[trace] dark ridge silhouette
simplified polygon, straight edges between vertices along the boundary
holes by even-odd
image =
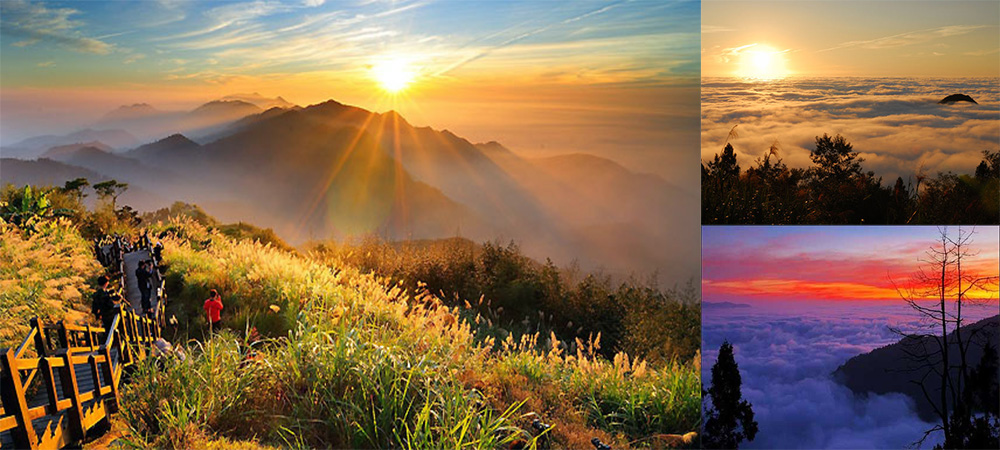
[[[967,95],[963,94],[951,94],[946,97],[937,103],[942,104],[950,104],[958,102],[969,102],[974,104],[978,104],[973,98]]]
[[[908,358],[907,352],[919,352],[926,348],[928,352],[937,347],[932,338],[904,338],[897,342],[854,357],[849,360],[833,372],[834,380],[846,386],[858,395],[897,393],[901,393],[913,399],[916,405],[918,414],[923,420],[934,421],[936,417],[931,403],[926,400],[919,385],[911,382],[922,375],[921,371],[914,372],[909,371],[922,366],[920,362],[915,362]],[[1000,314],[962,327],[961,334],[964,343],[975,333],[973,344],[968,347],[967,362],[970,367],[976,367],[983,355],[983,343],[988,340],[996,348],[1000,334]],[[958,373],[959,355],[955,331],[949,335],[950,349],[949,356],[953,373]],[[929,393],[939,392],[941,378],[932,373],[922,382]]]
[[[195,156],[200,148],[199,144],[178,133],[148,144],[143,145],[127,152],[124,155],[144,162],[152,166],[168,163],[182,161],[188,161]]]

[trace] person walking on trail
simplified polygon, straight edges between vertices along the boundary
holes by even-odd
[[[152,281],[152,272],[150,269],[150,262],[145,260],[141,261],[135,272],[138,283],[138,287],[141,294],[141,306],[144,313],[148,315],[152,313],[151,301]]]
[[[220,294],[213,288],[210,292],[210,297],[205,301],[204,306],[210,326],[210,331],[215,332],[219,330],[221,326],[221,312],[223,308],[223,305]]]
[[[108,289],[109,281],[107,277],[102,275],[97,279],[98,288],[94,293],[92,297],[92,311],[94,315],[101,320],[102,324],[106,331],[106,333],[111,331],[110,328],[118,311],[119,305],[117,295],[113,293]]]

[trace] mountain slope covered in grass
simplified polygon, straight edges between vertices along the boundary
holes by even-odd
[[[564,340],[553,334],[513,335],[470,309],[450,308],[426,292],[411,295],[399,287],[350,266],[333,267],[305,256],[249,241],[236,241],[191,221],[173,221],[158,227],[168,268],[169,316],[176,317],[177,327],[164,330],[167,337],[203,336],[201,304],[210,289],[220,289],[226,308],[223,312],[225,332],[204,343],[190,342],[187,361],[171,360],[139,369],[125,393],[124,422],[133,424],[129,439],[138,444],[180,448],[200,447],[223,438],[227,442],[252,441],[275,446],[336,447],[494,448],[538,443],[530,425],[534,417],[555,427],[544,436],[554,448],[585,448],[595,436],[619,448],[656,446],[664,434],[684,433],[698,428],[700,420],[699,360],[670,362],[655,366],[619,353],[611,360],[598,356],[599,338]]]
[[[0,348],[17,346],[27,334],[29,318],[36,317],[49,322],[67,320],[71,323],[87,323],[89,316],[89,300],[84,299],[101,268],[92,255],[90,245],[67,219],[44,223],[38,227],[38,232],[28,235],[0,218]]]

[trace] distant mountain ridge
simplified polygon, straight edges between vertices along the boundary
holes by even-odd
[[[293,109],[298,107],[280,97],[274,98],[265,97],[257,93],[230,95],[207,102],[187,111],[167,110],[160,110],[149,104],[143,103],[122,106],[106,114],[95,122],[95,126],[107,128],[121,128],[133,132],[143,140],[148,141],[158,140],[164,136],[180,133],[197,139],[206,138],[210,141],[215,139],[219,133],[232,123],[272,108]]]
[[[919,339],[904,338],[897,342],[851,358],[833,372],[833,378],[859,395],[870,393],[880,394],[893,393],[901,393],[911,398],[915,402],[918,414],[925,420],[932,420],[934,416],[934,406],[926,400],[919,385],[909,381],[919,377],[923,372],[911,372],[920,365],[908,358],[907,351],[919,353],[937,347],[930,337]],[[955,373],[958,369],[953,367],[959,364],[959,355],[956,338],[960,331],[963,341],[974,335],[980,340],[978,345],[970,345],[966,360],[971,369],[979,363],[983,353],[982,343],[988,340],[996,349],[1000,340],[1000,314],[963,326],[961,330],[949,333],[949,359]],[[941,378],[932,373],[922,382],[929,392],[935,392],[940,389]]]
[[[62,135],[48,135],[38,136],[26,139],[0,149],[0,156],[5,158],[34,159],[41,157],[48,150],[55,147],[98,142],[114,149],[124,149],[133,147],[141,143],[134,135],[122,129],[106,129],[98,130],[89,128]]]

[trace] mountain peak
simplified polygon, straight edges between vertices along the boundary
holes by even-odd
[[[400,123],[406,125],[410,125],[406,120],[401,114],[394,110],[390,110],[381,114],[382,119],[386,121],[391,121],[394,123]]]
[[[250,107],[257,108],[256,105],[243,100],[235,99],[229,100],[221,99],[211,101],[204,104],[195,109],[196,111],[206,109],[212,108],[233,107]]]
[[[176,133],[171,135],[157,141],[153,144],[161,144],[177,145],[181,144],[186,145],[191,144],[198,145],[193,141],[192,141],[181,133]]]
[[[275,98],[271,98],[264,96],[258,92],[248,93],[250,94],[243,93],[228,95],[218,100],[225,101],[242,101],[256,106],[264,110],[276,107],[286,109],[298,106],[279,96]]]
[[[100,123],[118,120],[130,120],[146,117],[162,113],[158,109],[147,103],[135,103],[130,105],[123,105],[105,114],[99,121]]]
[[[972,97],[965,94],[956,93],[947,96],[937,103],[942,104],[950,104],[958,102],[969,102],[974,104],[978,104]]]

